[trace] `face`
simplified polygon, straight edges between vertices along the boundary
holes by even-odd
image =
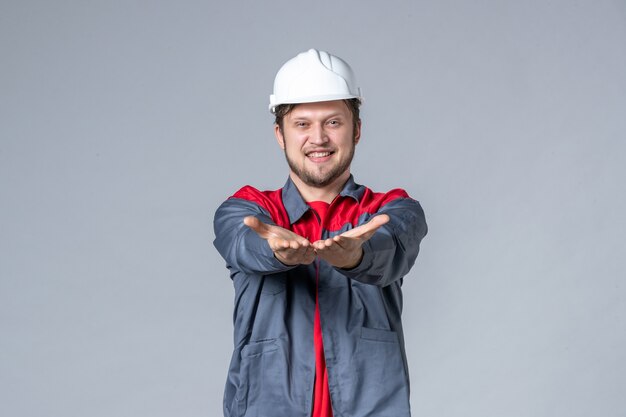
[[[312,187],[323,188],[333,184],[338,181],[346,181],[350,173],[350,164],[354,154],[355,146],[360,137],[360,122],[355,132],[353,125],[352,114],[343,100],[300,104],[284,117],[282,132],[279,126],[275,126],[275,133],[279,144],[283,150],[292,173],[305,184]]]

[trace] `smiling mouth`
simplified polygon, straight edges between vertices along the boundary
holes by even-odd
[[[318,152],[311,152],[306,154],[307,157],[312,158],[323,158],[329,156],[335,152],[328,151],[322,152],[316,151]]]

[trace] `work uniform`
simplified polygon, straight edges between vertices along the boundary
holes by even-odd
[[[410,417],[408,371],[401,320],[402,300],[402,280],[414,263],[427,228],[421,206],[403,190],[397,189],[384,193],[376,193],[349,178],[341,192],[325,210],[322,223],[317,212],[306,203],[290,179],[281,190],[261,191],[249,186],[244,187],[221,205],[215,215],[215,246],[226,261],[235,289],[234,328],[234,348],[224,394],[224,416],[229,417],[310,417],[313,408],[316,373],[314,330],[317,303],[323,343],[324,366],[334,417]],[[254,216],[263,222],[288,229],[312,242],[337,235],[367,222],[372,217],[384,213],[391,219],[363,244],[363,258],[357,267],[347,270],[334,267],[318,258],[310,265],[286,266],[276,259],[267,242],[242,223],[245,216]]]

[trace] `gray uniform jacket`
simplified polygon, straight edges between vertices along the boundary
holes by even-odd
[[[311,413],[315,370],[313,330],[317,281],[324,350],[334,417],[410,417],[408,372],[401,319],[402,303],[401,282],[414,263],[427,228],[421,206],[400,189],[378,194],[358,184],[350,177],[341,193],[331,204],[323,225],[302,198],[294,184],[289,179],[283,188],[275,191],[260,191],[246,185],[219,207],[214,218],[215,246],[225,260],[235,289],[234,324],[234,349],[227,379],[224,398],[224,416],[229,417],[309,417]],[[243,224],[243,218],[252,214],[264,222],[287,228],[313,241],[334,236],[367,222],[373,215],[386,213],[391,219],[363,245],[364,255],[360,265],[350,270],[336,268],[318,259],[310,265],[286,266],[275,258],[267,242]]]

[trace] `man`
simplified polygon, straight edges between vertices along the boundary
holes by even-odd
[[[284,187],[275,191],[261,191],[246,185],[220,206],[215,215],[215,246],[226,261],[235,289],[234,330],[234,350],[225,389],[224,412],[226,417],[254,416],[271,417],[409,416],[409,381],[401,321],[402,299],[402,280],[414,263],[427,228],[420,205],[400,189],[378,194],[354,182],[349,169],[356,145],[361,139],[360,96],[351,68],[341,58],[312,49],[288,61],[276,75],[270,109],[276,118],[274,132],[279,145],[284,151],[289,168],[289,177]]]

